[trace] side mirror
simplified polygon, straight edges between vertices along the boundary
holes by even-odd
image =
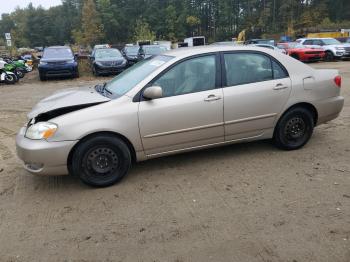
[[[143,97],[150,100],[160,98],[164,97],[163,96],[163,92],[161,87],[159,86],[152,86],[147,88],[146,88],[143,93]]]

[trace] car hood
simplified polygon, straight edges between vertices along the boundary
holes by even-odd
[[[88,107],[88,106],[110,101],[111,99],[104,96],[97,92],[94,87],[81,87],[79,88],[73,88],[59,91],[48,97],[40,101],[32,110],[28,115],[28,119],[31,119],[45,113],[51,112],[60,109],[66,109],[61,112],[70,112],[84,108]],[[63,115],[56,112],[55,116]]]

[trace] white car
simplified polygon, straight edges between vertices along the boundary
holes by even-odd
[[[336,59],[340,59],[345,56],[350,55],[350,45],[349,47],[345,46],[340,42],[337,40],[333,38],[301,38],[296,41],[303,45],[310,48],[322,48],[324,49],[326,53],[325,60],[328,61],[332,61]]]

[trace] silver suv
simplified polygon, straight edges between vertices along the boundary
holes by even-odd
[[[333,61],[333,60],[342,58],[342,57],[350,55],[350,46],[345,46],[340,42],[337,40],[333,38],[307,38],[303,39],[299,39],[296,41],[307,47],[314,48],[322,48],[325,50],[326,54],[325,59],[328,61]]]

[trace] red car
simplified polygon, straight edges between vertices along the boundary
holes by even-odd
[[[293,43],[278,43],[277,46],[279,48],[284,49],[287,51],[288,55],[292,56],[294,58],[303,62],[308,62],[319,61],[324,60],[326,54],[324,50],[320,48],[309,48],[304,46],[299,43],[295,42],[291,42]]]

